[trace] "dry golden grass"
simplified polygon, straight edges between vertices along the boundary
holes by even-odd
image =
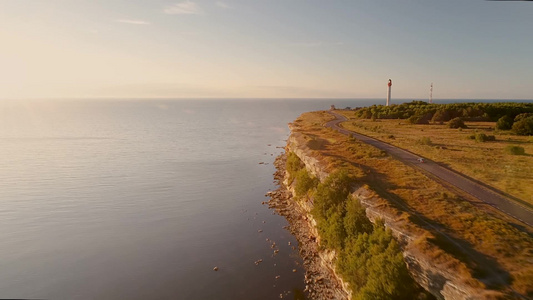
[[[447,128],[446,125],[418,125],[408,124],[406,120],[381,120],[373,121],[369,120],[353,119],[355,113],[347,111],[338,111],[351,119],[341,124],[344,128],[376,138],[448,166],[453,169],[513,196],[533,206],[533,137],[517,136],[505,131],[494,131],[495,122],[466,122],[468,128],[460,130]],[[477,142],[469,137],[477,133],[484,133],[488,135],[495,135],[497,141],[485,142]],[[510,145],[517,145],[524,148],[526,155],[511,155],[505,152],[505,148]],[[429,138],[431,142],[430,146],[422,142],[422,138]]]
[[[307,135],[309,140],[328,141],[310,150],[314,156],[328,165],[327,169],[347,168],[360,184],[366,184],[381,197],[388,200],[393,207],[410,215],[409,220],[415,227],[419,226],[430,232],[431,236],[419,250],[423,252],[438,247],[445,252],[444,257],[454,256],[456,260],[452,265],[456,267],[458,274],[470,273],[475,279],[465,277],[465,281],[480,281],[492,288],[509,292],[509,287],[522,294],[531,296],[533,292],[533,240],[529,234],[521,231],[499,218],[497,213],[485,211],[482,205],[477,206],[460,197],[416,170],[390,157],[378,149],[321,126],[334,117],[324,112],[305,113],[294,122],[292,130]],[[473,158],[480,154],[480,150],[472,151],[465,150],[474,147],[478,148],[490,143],[477,144],[465,137],[453,147],[443,143],[449,142],[452,134],[449,130],[436,126],[428,137],[437,145],[445,145],[446,149],[438,149],[434,146],[415,146],[437,156],[440,150],[448,150],[453,154],[454,149],[469,153]],[[395,140],[406,144],[415,143],[406,131],[405,135],[395,135]],[[529,157],[510,157],[507,162],[517,164],[525,168],[523,160],[528,161]],[[394,134],[392,122],[390,127],[382,127],[383,132],[366,131],[382,136]],[[493,153],[506,145],[490,146],[488,153]],[[386,122],[368,123],[363,124],[376,126]],[[533,149],[528,147],[525,153],[533,153]],[[422,127],[425,133],[431,126]],[[415,131],[420,127],[413,126],[411,130]],[[475,159],[468,156],[466,161]],[[478,173],[483,170],[480,165]],[[423,155],[432,159],[431,155]]]

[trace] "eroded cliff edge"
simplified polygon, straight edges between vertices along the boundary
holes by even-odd
[[[408,221],[406,214],[392,207],[388,201],[380,197],[366,185],[353,187],[352,195],[357,198],[365,208],[367,217],[374,223],[377,219],[382,219],[387,227],[392,231],[393,235],[400,244],[405,262],[412,277],[418,284],[438,299],[481,299],[500,298],[501,294],[479,287],[476,281],[466,275],[457,272],[457,265],[461,263],[454,259],[445,259],[431,255],[431,251],[422,251],[418,243],[431,235],[428,231]],[[287,217],[291,225],[291,230],[297,237],[300,243],[300,250],[307,269],[306,280],[307,288],[312,298],[317,299],[348,299],[352,297],[348,286],[335,271],[335,252],[331,250],[326,250],[320,247],[320,239],[316,227],[316,222],[310,212],[313,206],[312,199],[306,198],[295,200],[294,186],[288,182],[288,174],[284,169],[284,160],[281,156],[276,162],[278,169],[276,176],[281,185],[280,189],[271,193],[271,205],[283,215]],[[286,152],[292,152],[298,156],[308,171],[322,181],[329,175],[332,170],[330,165],[314,154],[309,147],[309,140],[302,134],[291,129],[292,132],[287,142]]]

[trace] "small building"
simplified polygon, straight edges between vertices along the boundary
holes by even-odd
[[[334,105],[331,105],[330,108],[330,110],[335,110],[336,109]]]

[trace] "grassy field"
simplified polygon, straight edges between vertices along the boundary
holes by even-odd
[[[358,184],[367,186],[387,202],[391,209],[396,209],[400,218],[405,218],[415,228],[422,228],[430,233],[426,239],[419,241],[419,250],[425,253],[436,257],[444,263],[453,264],[458,274],[462,274],[466,281],[472,281],[476,284],[512,294],[511,289],[523,295],[533,296],[533,240],[530,233],[520,230],[497,212],[480,204],[472,204],[420,172],[392,158],[382,151],[341,134],[331,129],[324,128],[322,124],[334,118],[325,112],[314,112],[304,114],[293,123],[293,132],[302,133],[313,155],[326,164],[328,173],[341,168],[347,169]],[[472,175],[483,174],[483,170],[493,168],[503,164],[496,157],[505,157],[504,163],[514,169],[519,166],[516,171],[506,171],[505,166],[500,169],[503,174],[517,172],[512,176],[528,178],[532,174],[527,172],[531,167],[531,156],[515,157],[502,153],[507,142],[477,143],[465,137],[473,133],[475,129],[463,129],[467,132],[452,131],[441,126],[429,126],[401,125],[393,121],[372,122],[368,121],[351,121],[347,124],[360,132],[396,142],[399,146],[413,144],[406,148],[429,153],[444,160],[447,153],[466,152],[470,154],[454,156],[459,158],[466,156],[461,168],[470,168],[468,162],[477,158],[477,171],[466,173],[476,178],[486,178]],[[512,138],[512,144],[527,145],[526,153],[533,153],[533,150],[525,139],[504,135],[498,135],[497,140]],[[523,198],[531,187],[524,186],[527,179],[523,179],[521,186],[517,186],[522,192],[512,194]],[[415,141],[425,136],[429,137],[432,143],[418,145]],[[404,126],[412,131],[399,134],[393,128]],[[450,146],[454,132],[458,146]],[[490,126],[490,123],[484,123],[477,126]],[[464,138],[458,139],[457,132]],[[423,155],[433,160],[433,156]],[[485,163],[480,159],[483,154]],[[486,145],[491,145],[484,151]]]
[[[341,127],[379,139],[445,165],[455,170],[511,195],[533,206],[533,137],[512,135],[509,131],[495,131],[495,122],[465,122],[468,128],[462,129],[452,129],[444,125],[420,125],[410,124],[405,120],[381,120],[355,119],[352,111],[337,111],[350,119],[350,121],[342,123]],[[515,145],[523,147],[526,155],[511,155],[506,151],[506,147]],[[483,142],[476,141],[475,134],[494,135],[496,140]]]

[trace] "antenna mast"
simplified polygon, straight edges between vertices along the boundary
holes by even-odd
[[[432,96],[433,88],[433,84],[432,82],[430,88],[429,103],[432,103]]]

